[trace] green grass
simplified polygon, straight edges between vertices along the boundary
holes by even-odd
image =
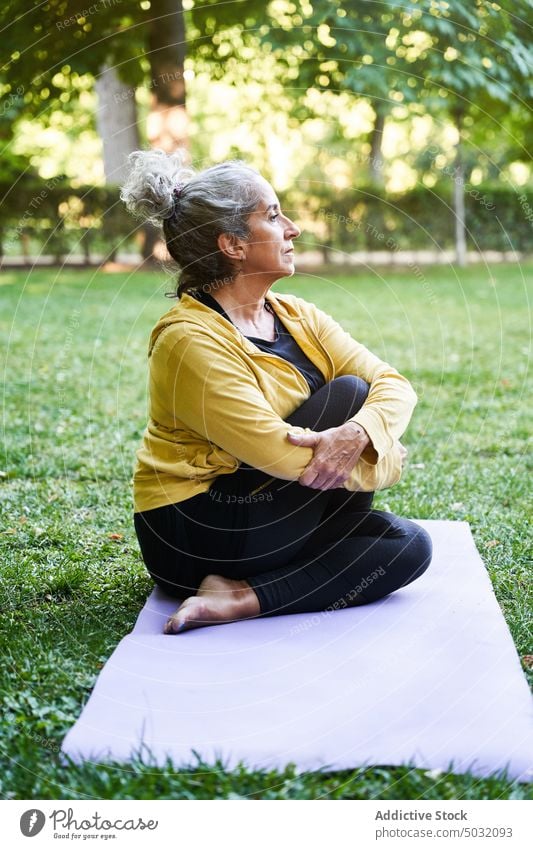
[[[173,284],[165,273],[114,274],[42,270],[0,273],[0,327],[7,344],[4,397],[0,540],[2,564],[1,691],[6,694],[1,722],[0,794],[5,798],[364,798],[368,799],[533,798],[533,786],[518,785],[500,776],[485,780],[447,774],[436,776],[409,767],[364,769],[345,773],[296,775],[290,766],[284,773],[230,772],[198,763],[181,772],[139,764],[68,766],[58,760],[59,743],[88,697],[100,669],[120,639],[130,630],[152,585],[142,565],[132,525],[130,484],[133,456],[145,424],[146,348],[151,325],[170,305],[163,295]],[[336,317],[357,338],[412,379],[421,399],[406,437],[411,466],[400,485],[379,495],[378,505],[406,516],[468,520],[520,655],[531,654],[531,583],[528,579],[527,464],[527,372],[530,337],[525,281],[532,267],[501,265],[460,270],[449,268],[383,272],[382,277],[369,271],[326,277],[298,276],[275,287],[303,295]]]

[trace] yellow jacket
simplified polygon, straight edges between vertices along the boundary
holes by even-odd
[[[297,481],[313,457],[313,448],[292,445],[287,438],[288,430],[310,430],[291,426],[284,420],[310,396],[309,385],[297,368],[282,358],[262,352],[222,315],[185,293],[176,305],[163,316],[152,331],[149,350],[149,420],[134,472],[134,503],[136,513],[187,499],[207,490],[216,476],[234,472],[242,461],[274,477]],[[401,475],[401,458],[397,443],[408,425],[417,398],[408,380],[349,336],[329,315],[297,296],[268,292],[266,298],[309,359],[321,370],[327,383],[338,375],[357,374],[371,385],[367,401],[352,419],[366,430],[374,447],[366,450],[343,486],[350,491],[383,489],[396,483]]]

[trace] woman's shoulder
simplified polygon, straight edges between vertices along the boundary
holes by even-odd
[[[267,297],[291,312],[301,315],[315,311],[316,307],[313,303],[293,293],[269,292]]]
[[[305,299],[293,293],[281,293],[275,292],[269,294],[280,312],[284,311],[287,317],[302,321],[307,321],[315,325],[320,323],[321,319],[326,314],[313,302]]]
[[[218,348],[224,343],[234,342],[237,332],[230,321],[226,319],[213,309],[195,298],[184,294],[178,302],[160,318],[152,330],[150,338],[149,354],[168,352],[184,345],[189,349],[196,344],[211,347],[214,343]]]

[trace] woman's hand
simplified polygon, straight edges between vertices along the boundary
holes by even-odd
[[[341,426],[318,432],[301,433],[289,431],[288,438],[291,444],[314,448],[314,456],[303,474],[299,479],[300,484],[316,489],[325,490],[342,487],[356,464],[365,448],[370,444],[370,440],[365,430],[354,422],[347,422]]]

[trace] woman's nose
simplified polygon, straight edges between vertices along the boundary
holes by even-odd
[[[297,238],[301,233],[301,231],[297,225],[289,218],[288,221],[285,235],[287,239],[288,238]]]

